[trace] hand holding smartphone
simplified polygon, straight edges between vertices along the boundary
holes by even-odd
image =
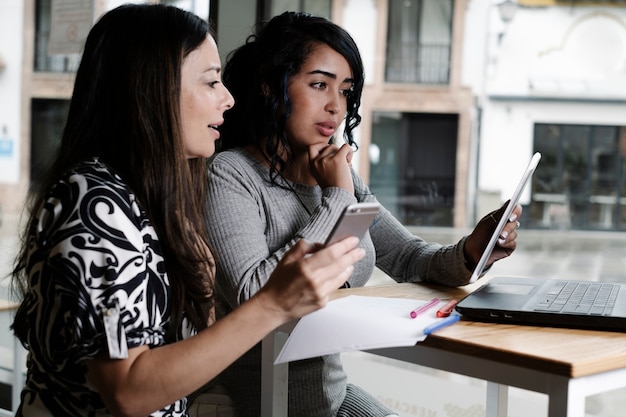
[[[380,207],[379,203],[365,202],[350,205],[345,208],[341,216],[334,227],[324,245],[329,245],[336,242],[351,236],[356,236],[361,240],[371,225]]]

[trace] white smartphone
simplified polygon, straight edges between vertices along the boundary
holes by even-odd
[[[371,225],[380,208],[380,204],[369,202],[363,202],[347,206],[338,220],[326,241],[325,245],[331,244],[351,236],[356,236],[361,240]]]

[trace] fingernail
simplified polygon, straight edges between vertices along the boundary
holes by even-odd
[[[513,222],[517,220],[518,218],[517,214],[512,214],[509,219],[509,222]]]

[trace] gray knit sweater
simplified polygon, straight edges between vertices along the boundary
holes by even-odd
[[[340,188],[302,185],[279,179],[279,185],[270,183],[268,169],[243,149],[218,153],[209,167],[209,234],[217,265],[218,316],[224,315],[258,291],[266,282],[285,252],[300,238],[313,242],[323,242],[339,217],[344,207],[357,201],[377,201],[360,178],[353,172],[355,196]],[[464,238],[458,244],[446,246],[427,242],[407,231],[405,227],[382,207],[369,231],[360,244],[366,251],[366,257],[357,263],[348,283],[353,287],[365,285],[376,266],[399,282],[433,281],[452,286],[465,285],[472,273],[466,268],[463,253]],[[289,415],[301,417],[358,416],[368,417],[385,416],[392,412],[357,387],[349,386],[338,354],[294,362],[289,364]],[[242,417],[252,416],[258,417],[260,413],[260,343],[241,358],[220,376],[220,380],[233,398]]]

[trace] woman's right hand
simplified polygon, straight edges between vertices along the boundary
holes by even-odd
[[[326,247],[300,240],[285,255],[279,263],[267,282],[257,295],[264,308],[277,314],[282,315],[285,321],[303,316],[325,306],[329,300],[329,295],[343,285],[350,276],[353,270],[353,264],[363,258],[365,254],[364,250],[358,247],[359,239],[355,237],[350,237]]]

